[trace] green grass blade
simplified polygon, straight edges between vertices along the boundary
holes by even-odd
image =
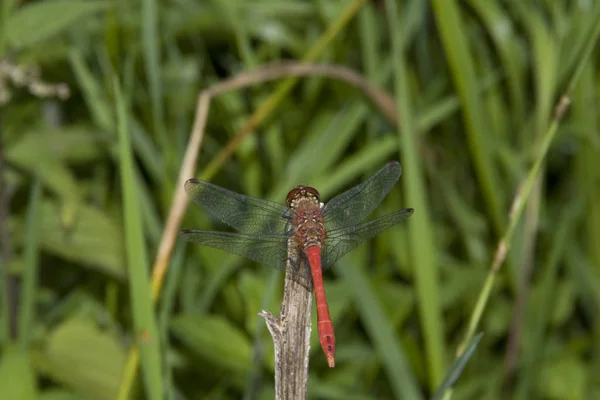
[[[246,11],[244,8],[244,3],[228,0],[218,0],[214,1],[215,5],[223,15],[226,22],[230,25],[232,30],[233,30],[240,57],[246,68],[253,69],[258,66],[258,60],[254,53],[251,38],[248,34],[246,26],[250,24],[244,19],[244,14]]]
[[[478,15],[487,29],[496,48],[505,74],[512,105],[511,110],[514,110],[514,115],[507,116],[519,124],[523,120],[526,109],[524,96],[526,92],[522,88],[525,75],[525,66],[520,57],[519,50],[519,44],[514,22],[510,19],[510,15],[501,2],[488,1],[469,0],[468,3]]]
[[[11,12],[14,1],[10,0],[4,0],[0,6],[0,58],[4,57],[7,45],[7,34],[8,36],[7,28],[7,24],[8,18]]]
[[[149,91],[151,104],[153,125],[158,138],[158,141],[162,149],[167,152],[173,147],[169,146],[164,125],[163,92],[161,83],[160,68],[160,45],[158,27],[158,15],[159,11],[156,0],[143,0],[141,9],[142,37],[142,41],[145,70],[149,85]]]
[[[123,215],[128,269],[132,311],[137,341],[140,347],[141,361],[146,397],[150,399],[162,399],[163,395],[159,333],[157,327],[148,272],[148,265],[144,241],[143,229],[137,196],[139,192],[136,185],[133,157],[127,121],[127,114],[126,105],[116,77],[113,83],[115,93],[117,122],[119,137],[119,151],[121,182],[123,194]]]
[[[476,349],[484,333],[478,333],[471,341],[461,356],[454,361],[449,368],[448,372],[441,385],[432,398],[432,400],[442,400],[446,391],[454,386],[460,377],[467,363]]]
[[[538,138],[542,135],[552,116],[552,110],[555,99],[560,51],[557,48],[557,43],[554,38],[554,34],[544,21],[542,16],[534,13],[528,13],[530,32],[533,45],[534,69],[536,98],[535,131],[534,138]]]
[[[24,267],[21,279],[21,294],[19,308],[19,342],[24,351],[29,343],[32,331],[38,286],[40,239],[41,204],[41,182],[40,178],[36,176],[30,192],[29,206],[26,220],[25,241]]]
[[[7,39],[11,47],[22,49],[29,47],[39,42],[46,41],[53,36],[57,34],[76,22],[89,17],[93,14],[99,11],[104,10],[112,6],[112,2],[108,1],[80,1],[65,0],[61,1],[56,1],[29,3],[17,8],[7,19],[7,30],[6,28]]]
[[[436,261],[437,250],[434,241],[434,233],[429,210],[422,167],[418,157],[417,133],[413,119],[412,100],[408,88],[408,75],[401,43],[401,28],[394,17],[398,14],[394,1],[387,1],[388,22],[390,27],[390,40],[395,50],[392,54],[395,70],[394,88],[398,113],[401,117],[399,130],[403,170],[404,175],[402,181],[406,192],[407,206],[415,208],[415,212],[408,222],[411,263],[414,267],[414,272],[419,300],[419,314],[425,343],[429,386],[432,390],[442,381],[445,364],[445,346],[443,334],[441,309],[439,297],[438,272]]]
[[[171,318],[177,293],[178,286],[181,276],[181,271],[183,267],[185,258],[185,245],[181,242],[175,247],[173,258],[169,268],[169,272],[166,278],[164,289],[160,301],[158,311],[158,324],[160,331],[161,342],[163,343],[163,359],[167,360],[169,345],[169,339],[168,332]],[[165,390],[169,398],[174,398],[173,371],[172,367],[166,363],[165,368],[165,376],[164,380],[166,386]]]
[[[368,283],[369,279],[354,263],[342,261],[334,266],[337,275],[349,282],[353,289],[354,300],[363,324],[381,359],[396,398],[415,399],[422,398],[417,381],[411,370],[404,350],[399,342],[389,321],[377,300],[375,293]]]
[[[468,48],[467,34],[464,30],[465,23],[461,17],[458,5],[456,0],[433,0],[432,6],[444,49],[452,74],[452,78],[461,102],[469,148],[479,182],[482,188],[482,195],[488,208],[497,237],[501,236],[505,223],[505,219],[502,209],[502,202],[503,196],[497,175],[492,163],[491,143],[486,128],[485,115],[475,78],[476,76],[474,62]]]
[[[1,285],[1,301],[2,311],[0,315],[0,327],[1,331],[0,336],[0,343],[5,344],[9,342],[10,338],[10,320],[9,322],[10,309],[8,284],[9,280],[8,267],[8,263],[5,262],[4,256],[0,256],[0,279],[2,280]]]
[[[561,260],[565,255],[565,249],[573,235],[573,229],[583,209],[583,203],[573,204],[572,206],[560,216],[560,220],[552,241],[551,249],[544,266],[539,286],[542,293],[544,307],[537,309],[533,319],[527,322],[527,327],[532,333],[533,339],[527,347],[523,349],[521,358],[523,367],[515,393],[515,399],[529,399],[534,395],[531,391],[535,384],[536,366],[542,364],[546,340],[543,334],[548,331],[552,310],[553,300],[556,295],[556,288],[559,278],[558,270]]]

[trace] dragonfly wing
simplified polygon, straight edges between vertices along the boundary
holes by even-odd
[[[335,230],[329,233],[322,250],[322,259],[323,269],[329,268],[339,259],[362,243],[372,238],[386,229],[402,221],[412,215],[413,209],[410,208],[398,211],[359,225]]]
[[[180,236],[188,241],[215,248],[234,254],[246,257],[256,262],[280,269],[286,269],[286,263],[288,256],[288,239],[281,235],[249,235],[224,232],[205,231],[195,230],[185,230],[180,232]]]
[[[323,212],[325,221],[324,223],[327,230],[333,230],[355,225],[363,220],[375,210],[398,180],[401,174],[401,167],[399,163],[394,161],[388,163],[367,180],[330,200],[324,207]]]
[[[289,210],[285,205],[236,193],[205,181],[195,179],[191,179],[185,182],[185,191],[193,202],[203,207],[212,215],[238,231],[249,234],[284,234],[289,220]]]

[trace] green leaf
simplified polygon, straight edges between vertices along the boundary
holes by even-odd
[[[106,214],[92,207],[82,205],[78,208],[74,223],[69,230],[65,229],[61,217],[61,208],[58,203],[48,200],[42,204],[41,243],[45,250],[69,260],[97,269],[114,277],[123,279],[125,275],[124,251],[122,234],[116,222]]]
[[[191,349],[197,355],[212,365],[220,367],[232,372],[247,375],[252,361],[252,346],[248,338],[225,319],[217,316],[182,314],[173,319],[171,326],[173,333]]]
[[[87,397],[74,393],[64,390],[49,390],[42,393],[37,399],[40,400],[89,400]]]
[[[588,368],[580,360],[569,354],[555,360],[550,363],[543,366],[537,380],[537,392],[540,397],[552,400],[565,399],[580,399],[585,398],[586,388],[586,382],[588,378]]]
[[[85,395],[90,398],[111,400],[115,398],[120,381],[125,359],[125,351],[115,336],[110,333],[101,331],[93,322],[77,318],[64,322],[46,336],[43,349],[34,353],[34,363],[39,370],[53,379]]]
[[[248,332],[253,332],[256,328],[258,323],[264,323],[257,315],[261,310],[261,305],[263,301],[264,295],[266,289],[265,284],[265,279],[259,277],[255,274],[249,271],[244,270],[240,274],[238,286],[240,292],[236,292],[237,298],[242,301],[243,306],[242,309],[245,316],[245,327]]]
[[[48,1],[32,3],[17,9],[13,14],[9,16],[6,29],[9,45],[15,48],[20,48],[32,45],[37,42],[45,40],[52,36],[57,34],[68,27],[76,21],[80,21],[94,13],[111,7],[113,3],[106,1],[84,1],[64,0],[62,1]]]
[[[35,160],[44,159],[65,162],[75,162],[79,163],[90,162],[98,159],[101,154],[100,137],[88,127],[84,126],[73,126],[62,129],[45,132],[40,132],[34,131],[25,133],[20,139],[9,147],[6,153],[6,157],[13,162],[23,165]]]
[[[15,157],[10,153],[7,158],[10,162],[27,171],[31,174],[39,176],[44,186],[52,191],[70,206],[74,206],[79,203],[80,195],[79,187],[75,178],[71,170],[62,162],[47,156],[47,153],[35,151],[29,152],[22,151],[20,154],[15,154],[19,157]]]
[[[37,398],[37,388],[36,377],[30,362],[28,353],[16,347],[8,346],[3,353],[0,363],[0,399],[7,399],[32,400]]]
[[[42,393],[37,399],[40,400],[89,400],[87,397],[64,390],[49,390]]]
[[[571,280],[559,283],[555,293],[554,292],[555,305],[552,311],[551,317],[551,321],[554,326],[560,326],[563,324],[569,323],[571,317],[574,309],[576,309],[575,302],[576,302],[577,292],[574,281]]]
[[[384,309],[392,326],[397,327],[402,325],[414,311],[415,303],[413,290],[408,286],[386,280],[382,280],[374,284],[379,301]]]

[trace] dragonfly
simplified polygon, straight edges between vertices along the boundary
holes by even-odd
[[[380,204],[400,177],[402,169],[397,161],[387,163],[366,181],[334,197],[325,204],[320,201],[320,194],[315,188],[302,185],[296,187],[288,193],[285,204],[242,195],[205,181],[194,179],[186,180],[185,190],[192,201],[205,209],[214,217],[234,229],[239,233],[195,230],[184,230],[179,233],[185,240],[245,257],[256,262],[287,271],[291,276],[312,281],[317,312],[317,327],[320,343],[330,368],[335,366],[335,335],[326,297],[322,273],[354,248],[390,227],[403,221],[413,213],[413,208],[403,209],[367,222],[363,222]],[[290,245],[297,256],[294,263],[290,256]]]

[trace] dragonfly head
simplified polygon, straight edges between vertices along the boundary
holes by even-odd
[[[286,200],[287,206],[294,210],[298,204],[304,201],[315,202],[318,206],[320,196],[319,192],[314,188],[301,185],[289,191]]]

